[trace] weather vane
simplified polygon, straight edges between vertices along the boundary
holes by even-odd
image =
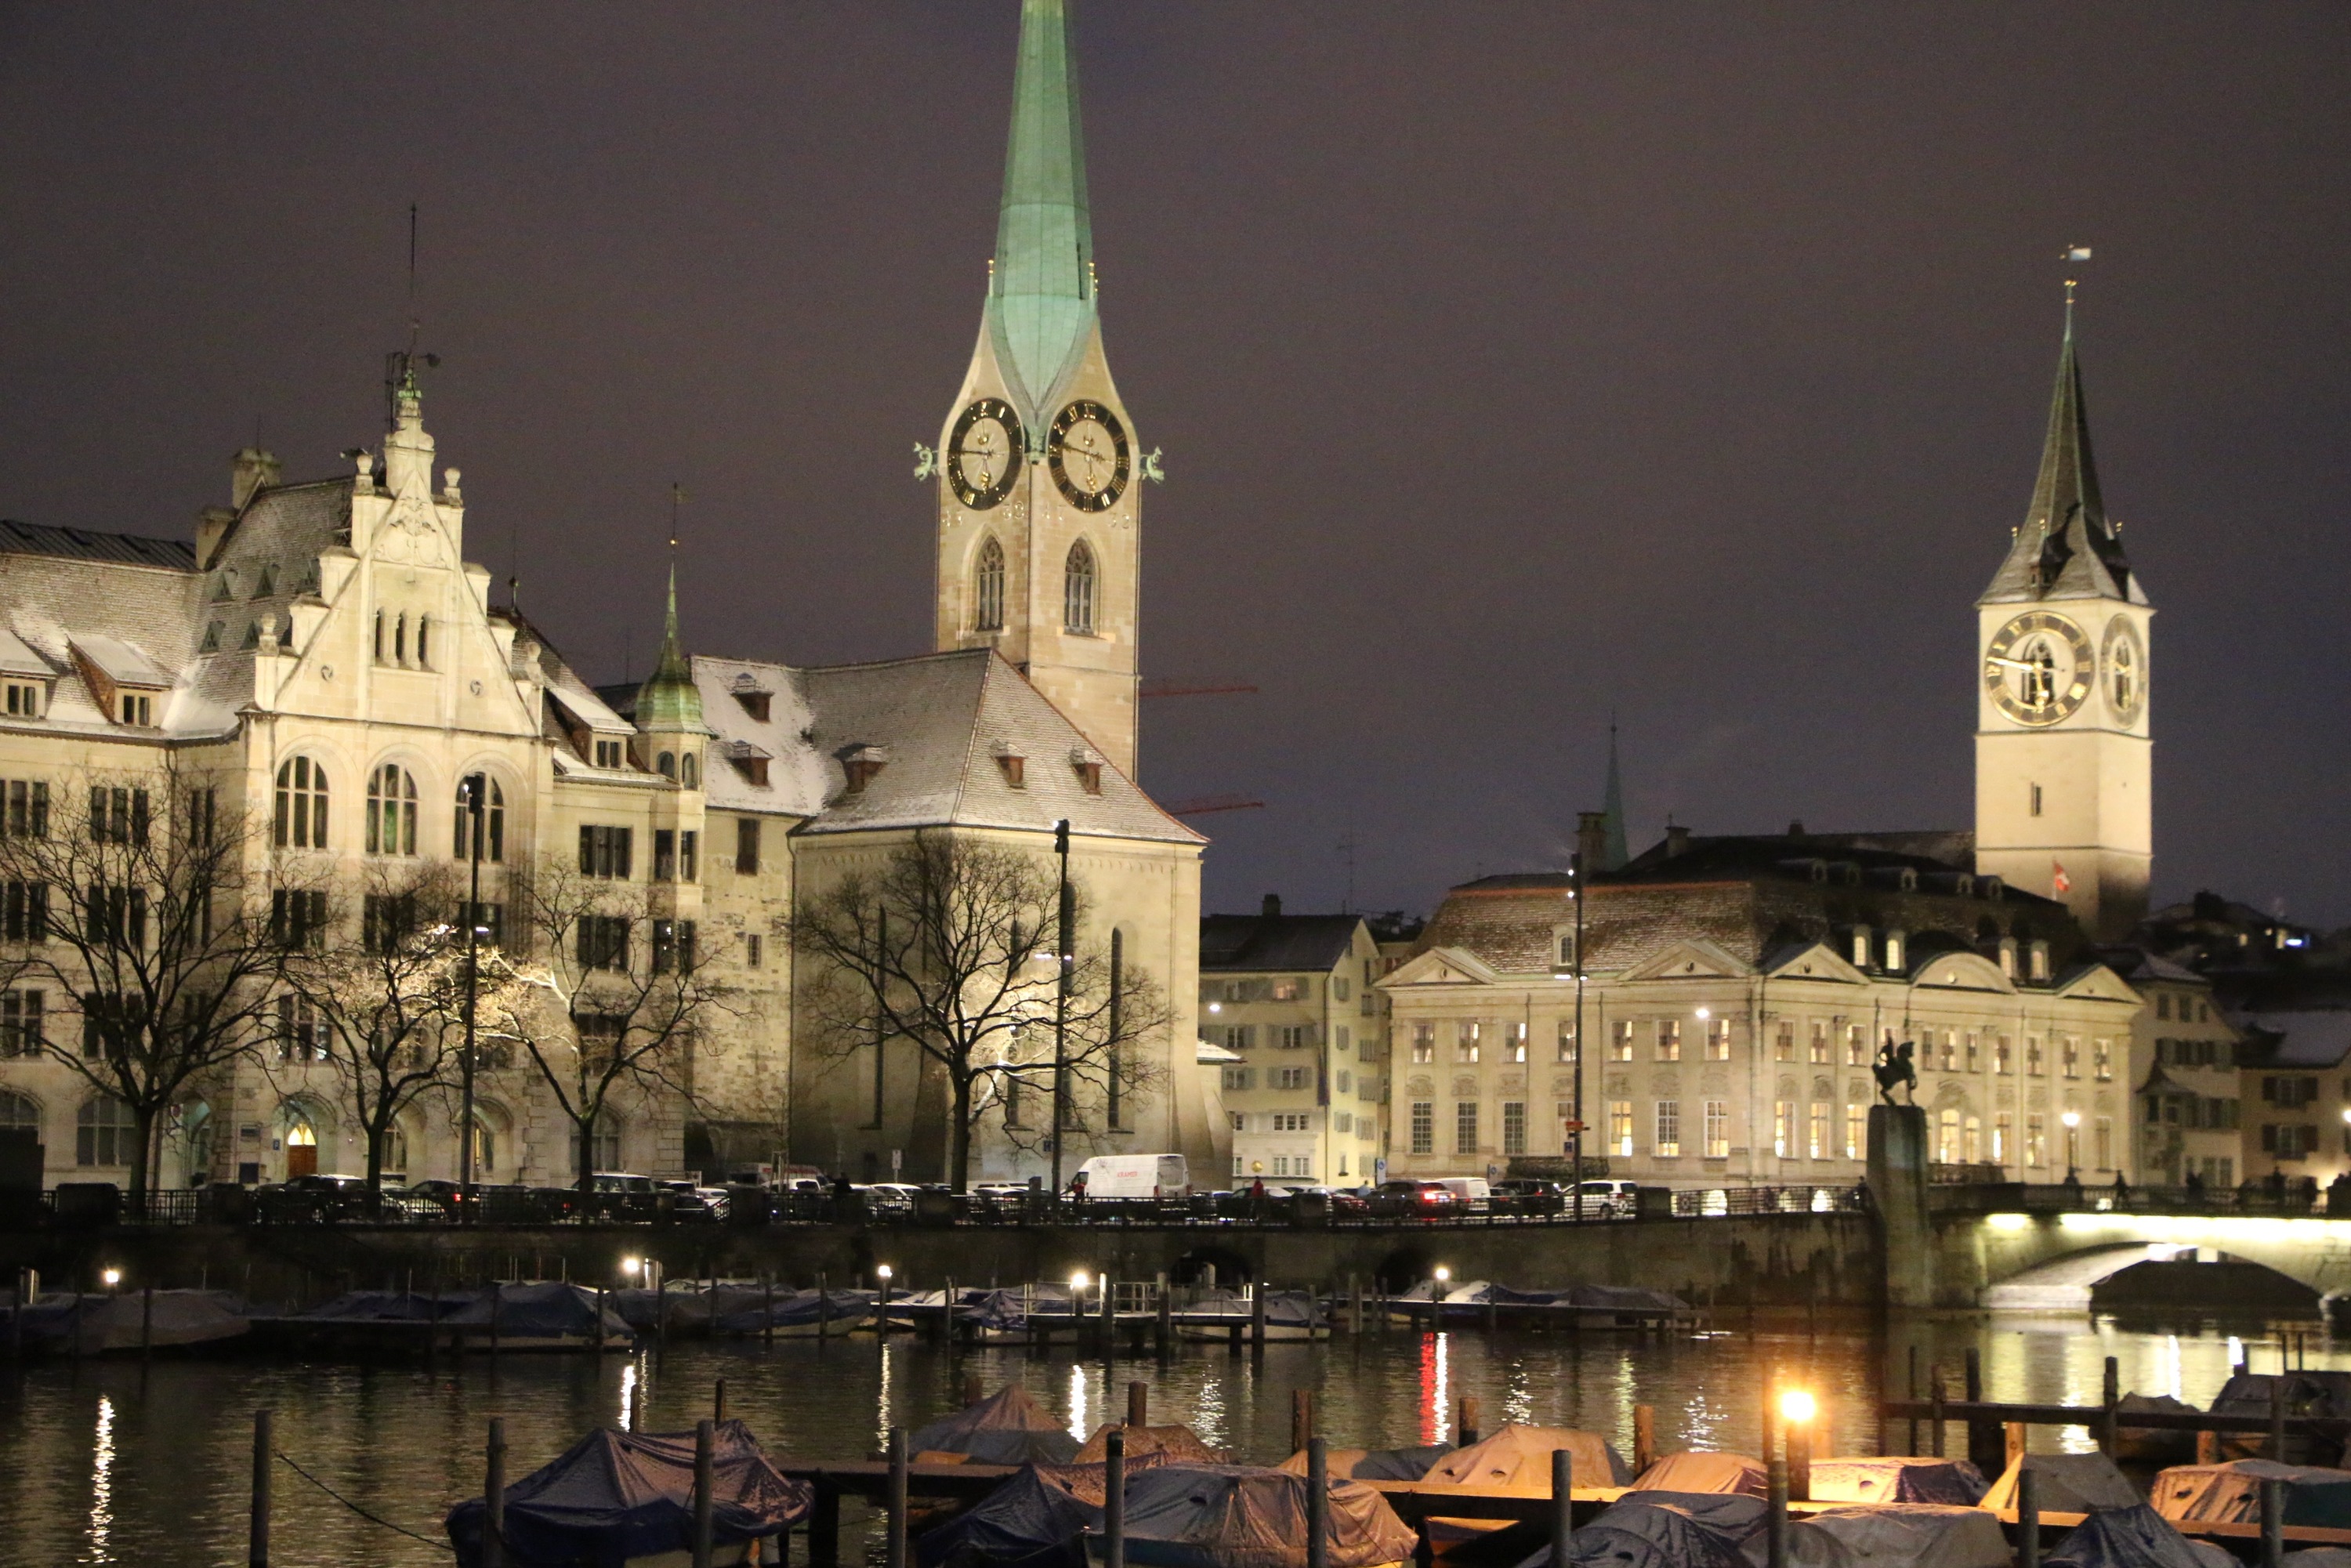
[[[2061,259],[2070,264],[2078,264],[2091,260],[2093,253],[2089,246],[2074,245],[2067,247]],[[2065,301],[2069,313],[2074,304],[2079,278],[2069,275],[2064,281]],[[2078,272],[2078,265],[2069,265],[2069,272]]]

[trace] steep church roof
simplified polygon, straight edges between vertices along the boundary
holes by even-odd
[[[638,690],[632,714],[639,728],[650,732],[698,732],[705,728],[701,695],[679,643],[676,597],[675,566],[672,563],[668,581],[664,636],[653,673]]]
[[[2140,604],[2147,601],[2125,556],[2118,531],[2105,513],[2093,456],[2069,301],[2064,340],[2041,465],[2026,521],[2017,531],[2012,546],[1980,602],[2020,602],[2053,599],[2105,598]]]
[[[1006,172],[987,315],[999,361],[1025,393],[1032,420],[1087,339],[1095,316],[1091,227],[1074,62],[1071,57],[1064,0],[1024,0]]]

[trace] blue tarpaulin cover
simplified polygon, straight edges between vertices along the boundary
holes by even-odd
[[[962,1454],[984,1463],[1016,1465],[1034,1463],[1066,1465],[1079,1453],[1080,1441],[1018,1385],[1009,1385],[969,1407],[914,1431],[907,1439],[908,1453],[940,1452]]]
[[[1126,1557],[1136,1568],[1302,1568],[1307,1559],[1307,1484],[1304,1478],[1274,1469],[1233,1466],[1170,1466],[1144,1472],[1129,1482],[1126,1500]],[[1366,1568],[1412,1558],[1417,1544],[1417,1534],[1401,1521],[1376,1490],[1361,1481],[1335,1480],[1329,1483],[1326,1542],[1329,1568]]]
[[[494,1302],[498,1333],[517,1339],[593,1336],[597,1329],[596,1293],[572,1283],[545,1282],[526,1284],[509,1283],[469,1297],[460,1309],[441,1313],[439,1322],[452,1327],[486,1330],[491,1326]],[[607,1303],[604,1328],[608,1337],[629,1337],[629,1324]]]
[[[1748,1568],[1741,1544],[1762,1528],[1766,1502],[1739,1494],[1700,1494],[1647,1491],[1627,1493],[1570,1537],[1569,1562],[1577,1568]],[[1548,1545],[1528,1559],[1521,1568],[1541,1568],[1550,1561]]]
[[[692,1550],[695,1436],[691,1432],[645,1435],[598,1429],[558,1458],[506,1489],[503,1534],[511,1568],[621,1568],[631,1558]],[[813,1496],[808,1484],[788,1480],[769,1463],[745,1422],[731,1420],[716,1425],[714,1445],[714,1542],[724,1546],[773,1536],[807,1514]],[[478,1498],[456,1505],[444,1521],[461,1568],[480,1564],[485,1502]]]
[[[1103,1466],[1045,1466],[1028,1464],[971,1508],[915,1541],[917,1560],[922,1568],[983,1568],[983,1564],[1023,1565],[1027,1568],[1085,1568],[1084,1533],[1102,1525],[1106,1482]],[[1129,1476],[1160,1465],[1163,1457],[1146,1454],[1128,1462]]]
[[[2045,1568],[2236,1568],[2235,1557],[2215,1545],[2188,1541],[2148,1504],[2097,1511],[2067,1534],[2058,1550],[2043,1557]]]

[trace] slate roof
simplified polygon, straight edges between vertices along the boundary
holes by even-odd
[[[1200,969],[1204,972],[1328,972],[1352,955],[1355,934],[1364,920],[1356,915],[1212,915],[1202,917],[1200,927]]]
[[[2027,517],[1980,602],[2023,602],[2049,599],[2104,598],[2144,605],[2147,600],[2123,551],[2120,536],[2105,513],[2093,456],[2070,308],[2041,465]]]
[[[87,685],[71,652],[77,643],[99,666],[136,672],[138,685],[172,688],[157,705],[158,728],[180,736],[208,736],[234,727],[234,714],[204,697],[190,668],[196,639],[193,611],[201,580],[193,571],[193,549],[161,540],[13,523],[0,525],[0,630],[12,639],[10,661],[22,664],[27,652],[53,678],[49,706],[36,724],[47,730],[120,734]]]
[[[2272,1049],[2250,1065],[2330,1069],[2339,1066],[2351,1052],[2351,1011],[2327,1010],[2316,1011],[2232,1012],[2227,1016],[2237,1028],[2275,1040]]]
[[[27,554],[153,567],[189,573],[196,569],[193,544],[184,540],[109,533],[0,520],[0,554]]]

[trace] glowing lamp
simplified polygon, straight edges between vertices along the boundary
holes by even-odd
[[[893,1278],[893,1270],[888,1264],[878,1265],[876,1271],[877,1277],[885,1283]]]
[[[2069,1109],[2061,1115],[2062,1124],[2069,1129],[2078,1128],[2081,1121],[2080,1113]]]
[[[1081,1291],[1088,1286],[1088,1275],[1083,1271],[1078,1271],[1071,1277],[1071,1287],[1073,1291]]]
[[[110,1290],[118,1286],[121,1280],[121,1270],[114,1268],[104,1270],[101,1276],[103,1283]]]
[[[1783,1392],[1780,1400],[1780,1413],[1783,1419],[1793,1425],[1808,1425],[1817,1415],[1817,1405],[1814,1397],[1810,1392],[1801,1389],[1790,1389]]]
[[[640,1271],[642,1267],[641,1259],[629,1257],[622,1260],[621,1267],[624,1274],[634,1278]]]
[[[1701,1006],[1695,1009],[1695,1017],[1701,1021],[1709,1019],[1711,1016],[1711,1008]]]
[[[1435,1270],[1434,1278],[1439,1285],[1448,1282],[1451,1277],[1451,1272],[1448,1267],[1439,1266]]]

